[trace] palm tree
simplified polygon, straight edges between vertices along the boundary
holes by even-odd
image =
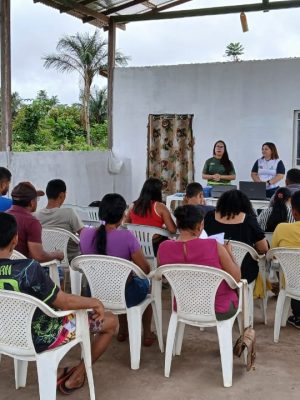
[[[233,42],[228,45],[227,46],[225,52],[225,56],[230,57],[231,57],[233,61],[240,61],[239,56],[243,54],[244,54],[244,48],[240,42],[233,43]]]
[[[94,90],[92,94],[91,93],[90,104],[90,114],[91,120],[97,123],[103,123],[106,119],[107,121],[107,88],[97,89],[99,88],[94,88]]]
[[[48,55],[44,57],[44,66],[48,68],[52,67],[61,72],[70,72],[77,71],[80,75],[83,81],[83,106],[84,122],[87,139],[87,143],[90,144],[90,128],[89,105],[91,93],[91,87],[94,77],[107,67],[108,61],[108,50],[107,41],[101,37],[99,31],[96,30],[91,36],[89,33],[78,33],[74,36],[65,36],[60,39],[56,48],[58,53]],[[116,51],[116,65],[127,65],[129,58]]]

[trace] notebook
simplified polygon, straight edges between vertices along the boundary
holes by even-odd
[[[240,181],[239,184],[239,188],[243,193],[247,195],[250,200],[266,200],[266,183],[264,182],[258,182]]]

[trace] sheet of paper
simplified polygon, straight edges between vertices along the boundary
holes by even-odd
[[[223,245],[224,245],[224,237],[225,233],[223,232],[221,233],[209,236],[208,238],[210,239],[214,239],[218,241],[217,242]]]

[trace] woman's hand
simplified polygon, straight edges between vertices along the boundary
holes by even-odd
[[[220,174],[215,174],[211,176],[213,177],[212,178],[213,180],[218,182],[219,180],[220,182],[221,176]]]

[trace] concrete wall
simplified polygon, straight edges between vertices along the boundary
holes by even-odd
[[[195,165],[195,179],[203,183],[201,173],[205,160],[211,156],[214,142],[222,138],[226,143],[230,157],[236,168],[238,180],[249,180],[252,166],[261,153],[261,144],[266,141],[273,141],[277,146],[280,157],[289,169],[293,163],[293,130],[294,110],[300,110],[300,59],[280,59],[273,60],[184,65],[116,69],[114,89],[114,150],[120,157],[129,157],[132,161],[132,198],[137,197],[146,175],[147,123],[149,114],[178,113],[187,113],[194,114],[194,122],[193,126],[195,141],[194,155]]]
[[[101,199],[105,193],[117,192],[123,195],[128,202],[131,198],[131,163],[129,159],[124,157],[124,164],[119,174],[111,174],[108,170],[108,163],[110,152],[92,151],[94,152],[46,152],[12,153],[8,158],[6,153],[0,153],[0,165],[9,168],[12,173],[12,177],[11,190],[15,185],[21,181],[30,181],[39,189],[45,190],[48,181],[57,178],[63,179],[66,183],[67,187],[67,194],[66,203],[86,206],[92,201]],[[39,207],[44,206],[46,199],[42,198],[39,203]]]

